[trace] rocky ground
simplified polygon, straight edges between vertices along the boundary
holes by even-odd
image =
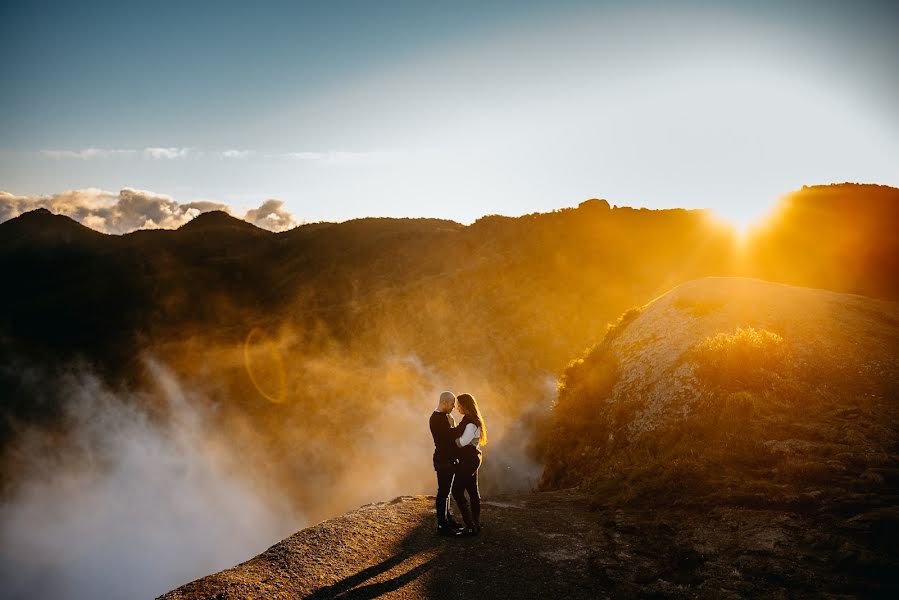
[[[648,510],[592,508],[587,498],[575,489],[485,500],[483,510],[484,531],[478,538],[444,539],[433,532],[433,497],[400,497],[390,502],[369,505],[301,531],[236,567],[197,580],[159,597],[165,600],[259,598],[644,598],[737,598],[742,597],[809,598],[898,597],[899,569],[892,546],[899,531],[899,510],[894,505],[858,515],[836,514],[833,506],[811,506],[800,512],[742,508]]]

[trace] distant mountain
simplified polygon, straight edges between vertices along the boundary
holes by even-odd
[[[12,252],[25,245],[53,248],[66,245],[73,246],[83,245],[88,246],[98,243],[105,235],[82,225],[64,215],[56,215],[44,208],[39,208],[25,213],[13,219],[0,223],[0,252]]]
[[[220,210],[215,210],[202,213],[198,215],[190,221],[178,228],[179,231],[186,232],[205,232],[229,230],[233,230],[255,234],[269,234],[271,233],[243,220],[232,216],[225,212]]]

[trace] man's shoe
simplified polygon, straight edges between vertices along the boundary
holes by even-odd
[[[452,528],[457,529],[464,529],[464,525],[461,524],[455,521],[455,520],[451,518],[447,520],[447,525]]]
[[[444,537],[456,537],[460,535],[461,531],[457,528],[452,527],[448,525],[438,525],[437,530],[438,535]]]

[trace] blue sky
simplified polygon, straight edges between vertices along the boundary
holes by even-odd
[[[82,188],[150,190],[183,203],[210,199],[243,211],[275,197],[299,220],[340,220],[361,216],[438,216],[468,222],[484,214],[520,214],[574,205],[588,197],[604,197],[619,205],[709,207],[741,223],[762,213],[780,194],[807,184],[858,180],[899,186],[899,9],[889,3],[859,2],[450,2],[218,2],[159,2],[3,3],[0,14],[4,92],[0,95],[0,189],[18,195],[52,194]]]

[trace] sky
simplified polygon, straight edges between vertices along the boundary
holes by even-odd
[[[461,1],[453,2],[162,2],[5,2],[0,5],[0,82],[0,187],[6,198],[56,195],[73,190],[94,190],[93,201],[117,202],[122,190],[139,190],[179,205],[207,201],[242,214],[275,199],[291,222],[339,221],[362,216],[437,216],[467,223],[487,214],[517,215],[571,206],[594,196],[627,206],[709,208],[742,226],[764,214],[780,195],[805,185],[849,181],[899,185],[899,4],[887,2],[699,2]]]

